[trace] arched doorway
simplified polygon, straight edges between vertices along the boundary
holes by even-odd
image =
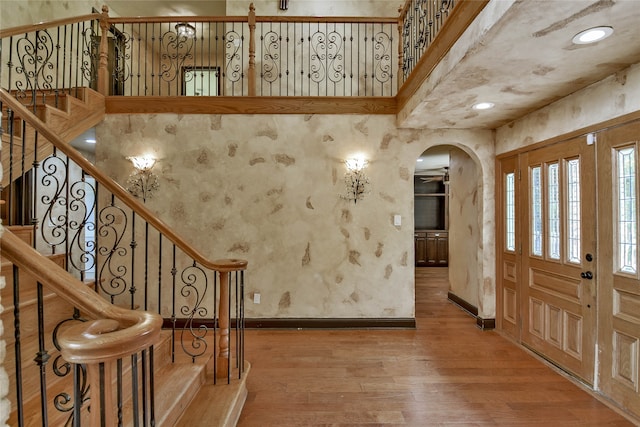
[[[458,147],[451,145],[437,145],[425,150],[417,160],[414,178],[414,235],[416,267],[431,266],[449,266],[449,287],[448,298],[476,316],[478,315],[482,278],[479,256],[479,249],[482,245],[482,210],[480,194],[482,186],[482,175],[475,159]]]

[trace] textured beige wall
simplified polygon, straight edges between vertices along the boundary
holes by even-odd
[[[249,260],[246,292],[250,299],[254,292],[261,292],[261,304],[247,303],[247,317],[374,318],[402,318],[414,316],[413,193],[412,181],[416,157],[430,146],[445,143],[460,146],[482,162],[493,173],[492,149],[483,149],[492,139],[491,132],[397,130],[393,116],[241,115],[111,115],[97,129],[97,164],[121,183],[125,182],[131,166],[125,157],[150,152],[161,158],[154,170],[160,174],[161,194],[146,202],[149,207],[210,258],[239,257]],[[360,151],[371,161],[366,171],[371,181],[371,193],[356,204],[342,200],[344,167],[342,162]],[[404,223],[399,227],[393,226],[393,217],[401,214]],[[488,300],[496,299],[490,288]]]
[[[478,274],[478,252],[481,242],[481,237],[479,224],[478,185],[480,178],[474,161],[465,153],[458,149],[453,148],[450,153],[450,167],[449,228],[449,271],[450,291],[457,296],[470,304],[477,307],[478,303],[478,296],[481,285]]]
[[[640,64],[636,64],[586,88],[526,116],[508,125],[497,129],[496,136],[496,153],[500,154],[598,123],[640,110]]]

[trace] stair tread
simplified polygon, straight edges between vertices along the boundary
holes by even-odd
[[[156,371],[155,378],[155,417],[157,426],[173,426],[178,418],[192,400],[202,385],[205,381],[205,366],[201,364],[181,363],[174,363]],[[124,407],[124,420],[132,420],[131,412],[132,410],[130,403]]]
[[[242,379],[233,379],[229,385],[224,381],[220,382],[216,385],[213,384],[213,379],[208,377],[206,382],[202,387],[175,425],[177,427],[218,427],[235,426],[238,420],[247,396],[246,380],[250,370],[250,364],[245,361],[244,368],[244,373]]]

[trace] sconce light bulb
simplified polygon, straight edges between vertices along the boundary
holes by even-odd
[[[367,160],[362,157],[358,157],[356,158],[352,158],[345,161],[346,166],[348,170],[355,172],[362,170],[368,164]]]
[[[156,159],[150,156],[131,156],[126,158],[131,161],[135,169],[139,171],[145,172],[150,170],[156,164]]]

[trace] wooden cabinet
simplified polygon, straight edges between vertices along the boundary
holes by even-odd
[[[448,231],[417,231],[414,233],[415,253],[415,266],[448,266]]]
[[[427,266],[427,241],[426,232],[414,232],[415,242],[415,266]]]

